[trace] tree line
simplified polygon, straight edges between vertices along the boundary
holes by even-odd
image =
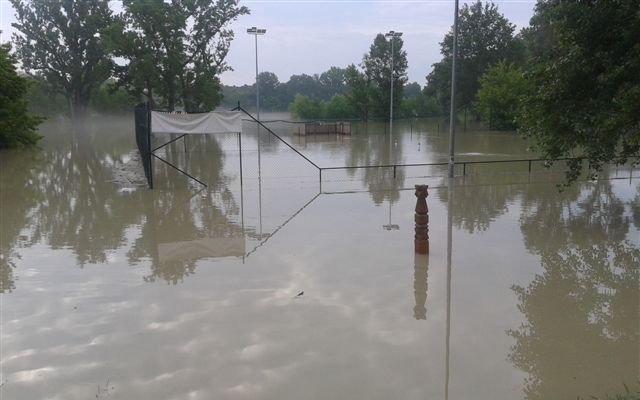
[[[595,170],[608,161],[623,162],[640,154],[640,19],[636,0],[613,0],[605,2],[565,2],[538,0],[529,26],[516,33],[515,28],[493,3],[464,4],[459,14],[458,73],[456,112],[468,112],[494,129],[516,129],[534,141],[541,154],[546,158],[578,157],[571,165],[573,179],[580,171],[581,159],[588,159]],[[5,45],[0,53],[2,70],[4,84],[1,113],[18,112],[29,86],[14,78],[16,61],[37,85],[31,85],[31,95],[48,107],[62,102],[41,100],[48,94],[64,99],[70,116],[80,119],[91,105],[114,108],[145,97],[157,108],[173,110],[179,107],[189,112],[210,111],[225,100],[250,105],[254,98],[251,86],[222,88],[219,75],[230,68],[225,61],[233,35],[228,24],[250,11],[233,0],[122,0],[122,12],[114,14],[106,0],[10,0],[16,12],[13,55]],[[453,27],[440,42],[441,60],[432,65],[424,89],[415,83],[407,84],[407,61],[401,38],[389,39],[379,33],[360,63],[341,68],[334,67],[319,75],[293,75],[286,84],[267,71],[259,75],[264,108],[289,109],[300,118],[388,118],[391,101],[399,116],[447,115],[450,101]],[[23,125],[25,143],[32,141],[37,119]],[[391,47],[395,50],[391,66]]]
[[[233,35],[228,24],[250,11],[235,0],[175,0],[168,2],[161,0],[122,0],[122,12],[116,14],[109,6],[108,0],[41,0],[37,1],[11,0],[16,13],[16,21],[13,25],[17,32],[12,36],[15,50],[25,72],[41,83],[41,91],[61,96],[66,100],[68,112],[73,119],[84,117],[93,97],[100,96],[100,92],[125,94],[135,99],[146,98],[156,107],[173,111],[178,105],[191,112],[212,110],[221,100],[220,74],[229,68],[225,61]]]
[[[319,75],[293,75],[288,82],[280,83],[276,75],[265,71],[259,75],[262,108],[273,110],[288,110],[297,118],[338,118],[389,119],[391,97],[391,40],[393,40],[393,66],[394,108],[396,117],[435,117],[448,115],[451,89],[451,71],[453,32],[451,28],[440,44],[441,60],[432,65],[432,69],[426,77],[425,88],[416,83],[407,84],[407,56],[403,48],[403,40],[398,37],[390,39],[379,33],[359,65],[352,64],[344,68],[333,67]],[[516,34],[515,26],[500,12],[495,4],[478,2],[463,5],[459,15],[457,110],[468,112],[494,129],[514,130],[517,126],[516,117],[519,101],[526,88],[523,68],[531,58],[532,48],[539,46],[529,27]],[[224,87],[224,93],[230,107],[236,100],[251,106],[255,106],[255,84],[238,87]]]

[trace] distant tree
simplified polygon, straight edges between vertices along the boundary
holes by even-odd
[[[296,95],[300,94],[319,101],[322,97],[322,91],[320,83],[317,76],[313,76],[305,74],[300,75],[292,75],[289,80],[285,85],[285,90],[290,99],[294,99]]]
[[[371,100],[370,79],[366,74],[358,69],[355,65],[352,64],[347,67],[345,75],[346,77],[346,81],[350,88],[350,91],[347,95],[348,103],[355,114],[366,121],[369,118],[372,99]]]
[[[37,126],[42,122],[42,118],[31,116],[28,112],[28,106],[25,96],[27,93],[27,80],[17,74],[15,65],[18,61],[10,53],[10,44],[2,44],[0,47],[0,148],[16,147],[35,144],[40,137],[36,132]]]
[[[304,119],[320,119],[324,117],[324,111],[322,102],[318,100],[313,100],[306,96],[298,94],[295,97],[293,102],[289,106],[289,111],[295,118]]]
[[[275,74],[271,72],[263,72],[259,73],[261,106],[271,110],[286,110],[289,104],[293,102],[296,95],[300,94],[314,100],[329,102],[336,94],[345,94],[348,88],[345,79],[345,68],[332,67],[321,74],[310,75],[304,74],[291,76],[288,82],[280,82]],[[240,100],[243,105],[253,107],[255,103],[255,84],[250,86],[234,87],[227,86],[223,88],[225,95],[225,105],[231,105]]]
[[[416,82],[413,82],[405,86],[404,93],[404,97],[401,103],[398,115],[405,118],[426,117],[430,117],[441,116],[443,113],[437,100],[433,94],[428,94],[426,90],[421,89],[420,85]]]
[[[46,117],[68,115],[69,109],[65,96],[56,90],[41,76],[24,76],[28,81],[26,98],[29,105],[30,112],[34,114]]]
[[[328,100],[338,94],[345,94],[347,90],[345,77],[346,69],[333,66],[330,69],[320,74],[317,81],[320,83],[322,90],[322,96],[323,100]]]
[[[90,104],[90,109],[100,113],[119,114],[131,112],[138,100],[130,95],[124,88],[118,86],[112,79],[104,83],[92,94]]]
[[[240,105],[245,108],[250,107],[255,107],[255,85],[230,86],[224,85],[222,87],[223,94],[222,105],[227,108],[232,108],[236,106],[240,101]]]
[[[100,35],[110,27],[114,20],[107,0],[85,0],[81,1],[69,0],[10,0],[16,12],[16,22],[11,25],[18,31],[13,38],[19,58],[25,71],[29,73],[38,73],[54,88],[66,97],[72,118],[82,118],[85,114],[92,92],[104,82],[111,74],[113,63],[107,52],[105,42]]]
[[[458,24],[458,46],[457,65],[458,73],[456,102],[459,108],[465,108],[471,105],[479,86],[479,79],[488,67],[504,60],[514,62],[522,56],[522,46],[514,45],[514,34],[515,26],[498,11],[497,5],[490,3],[483,4],[478,1],[470,6],[466,4],[460,9]],[[434,64],[432,72],[427,76],[427,85],[431,95],[435,96],[440,102],[444,111],[449,107],[451,84],[451,58],[453,50],[453,28],[445,36],[440,44],[441,48],[442,60]]]
[[[417,82],[413,82],[404,86],[404,88],[403,93],[405,98],[411,98],[415,97],[421,92],[421,88],[419,84]]]
[[[405,97],[402,101],[399,112],[399,116],[406,118],[425,117],[436,117],[442,115],[442,111],[438,102],[434,97],[426,95],[424,91],[420,91],[414,96],[410,98]]]
[[[267,71],[259,73],[260,95],[260,107],[269,110],[279,110],[286,109],[288,104],[284,90],[276,74],[272,72],[265,72]],[[255,92],[255,84],[254,86],[254,94]]]
[[[209,111],[221,101],[221,92],[218,75],[230,67],[224,62],[234,33],[226,27],[241,15],[248,14],[249,10],[234,0],[174,0],[169,3],[162,0],[123,0],[122,33],[115,30],[111,32],[116,54],[128,60],[128,65],[120,73],[121,80],[130,85],[140,94],[145,88],[151,99],[157,94],[162,97],[167,108],[172,111],[181,100],[187,111]]]
[[[527,90],[527,83],[520,69],[503,61],[486,70],[480,79],[480,87],[477,92],[474,107],[477,113],[481,116],[483,120],[489,123],[490,129],[505,130],[512,130],[516,128],[516,118],[520,103]]]
[[[398,109],[403,95],[403,89],[404,85],[407,81],[407,65],[406,52],[402,49],[403,43],[402,38],[395,38],[387,40],[383,34],[378,34],[370,48],[369,53],[364,56],[361,66],[364,70],[366,75],[370,78],[372,103],[375,116],[388,118],[390,109],[391,73],[393,67],[393,73],[394,96],[393,101],[395,109]],[[393,66],[391,64],[391,40],[394,41],[393,48],[394,52],[393,61]]]
[[[337,94],[328,102],[324,106],[324,110],[325,118],[330,119],[350,119],[359,117],[355,111],[354,111],[347,97],[344,95]]]
[[[570,170],[567,177],[570,182],[578,177],[582,169],[581,159],[586,159],[595,172],[608,162],[625,163],[629,157],[640,157],[640,54],[640,17],[637,0],[616,0],[607,2],[538,2],[528,35],[534,57],[528,64],[527,76],[531,83],[531,89],[523,100],[522,116],[519,120],[523,134],[534,139],[545,158],[553,159],[576,156],[580,159],[570,163]]]

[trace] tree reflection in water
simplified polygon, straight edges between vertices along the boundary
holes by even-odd
[[[239,237],[244,235],[239,219],[240,207],[230,188],[232,180],[224,174],[224,154],[216,138],[208,136],[189,136],[189,149],[199,149],[185,153],[180,144],[170,150],[168,157],[173,164],[185,166],[186,170],[192,175],[203,178],[207,183],[207,187],[192,188],[193,183],[184,177],[174,176],[176,172],[167,168],[157,167],[154,173],[157,189],[149,192],[144,200],[144,218],[141,229],[141,234],[134,242],[128,254],[130,263],[135,264],[147,257],[151,259],[151,273],[144,277],[145,281],[152,282],[159,278],[175,285],[185,277],[194,273],[198,258],[197,256],[174,257],[169,259],[161,257],[160,248],[163,244],[192,242],[205,239]],[[224,255],[210,254],[211,257]]]
[[[207,137],[191,138],[190,146],[200,150],[186,154],[173,148],[172,161],[184,165],[197,176],[205,177],[210,187],[198,192],[186,179],[169,179],[173,172],[163,168],[156,168],[156,180],[165,186],[155,191],[145,190],[122,191],[112,180],[115,168],[125,162],[135,147],[130,119],[115,119],[104,123],[98,120],[71,138],[67,133],[72,128],[63,123],[53,122],[49,128],[56,133],[46,135],[46,147],[29,152],[12,151],[4,153],[0,160],[2,172],[2,190],[0,194],[2,218],[0,249],[0,292],[10,291],[15,288],[13,273],[14,260],[20,255],[14,250],[20,239],[22,247],[45,242],[51,249],[69,249],[75,256],[77,265],[82,267],[88,264],[109,264],[108,254],[130,243],[126,230],[139,227],[141,234],[129,252],[130,263],[136,263],[144,256],[152,259],[152,273],[145,278],[152,281],[159,277],[175,283],[195,270],[195,260],[176,260],[163,264],[157,257],[157,245],[164,241],[180,240],[186,241],[208,237],[224,237],[241,233],[239,221],[228,221],[239,214],[240,208],[228,186],[231,179],[223,174],[223,153],[215,138]]]
[[[376,135],[369,136],[367,140],[357,140],[351,141],[348,154],[344,163],[348,166],[369,166],[401,164],[403,151],[402,142],[400,137],[389,138],[389,134],[380,132]],[[379,205],[386,201],[395,204],[400,198],[399,189],[404,188],[405,174],[404,168],[399,168],[394,172],[394,168],[377,168],[347,169],[347,174],[351,177],[357,174],[361,174],[360,178],[369,192],[374,204]],[[369,129],[381,131],[384,129],[380,124],[370,123],[364,126],[367,133]]]
[[[536,200],[532,192],[525,196],[525,207],[520,221],[527,248],[540,255],[543,272],[537,275],[527,287],[513,286],[519,301],[518,307],[527,320],[522,326],[508,332],[516,340],[509,358],[516,366],[530,374],[524,385],[527,399],[552,399],[598,396],[625,392],[625,385],[636,385],[640,368],[639,342],[640,310],[640,250],[637,245],[625,240],[629,230],[629,221],[625,216],[625,204],[615,196],[610,181],[586,184],[562,201],[557,198],[540,196]]]
[[[37,188],[32,179],[32,169],[37,168],[44,162],[37,150],[24,150],[22,151],[1,151],[0,156],[0,219],[1,223],[0,230],[0,293],[10,292],[15,289],[14,271],[15,265],[13,259],[21,258],[17,248],[27,245],[26,238],[21,237],[21,232],[31,219],[30,210],[41,200]]]
[[[452,222],[455,227],[459,229],[464,229],[470,233],[486,231],[492,222],[508,211],[508,205],[521,194],[523,189],[521,185],[506,185],[497,183],[491,184],[481,184],[474,182],[474,178],[468,178],[464,185],[457,186],[455,192],[455,196],[448,197],[447,191],[437,191],[439,198],[443,203],[447,203],[451,210],[452,216]]]

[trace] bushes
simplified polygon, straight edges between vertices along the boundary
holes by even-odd
[[[0,148],[16,147],[35,144],[41,137],[36,133],[37,127],[43,120],[42,118],[30,115],[28,111],[28,104],[24,97],[27,93],[28,83],[26,79],[18,76],[15,66],[16,62],[15,58],[10,54],[10,46],[6,44],[0,46]]]
[[[289,111],[295,118],[304,119],[347,119],[358,118],[347,98],[343,95],[334,95],[330,101],[321,101],[313,100],[306,96],[299,94],[295,96],[293,103],[290,104]]]
[[[515,120],[518,112],[520,103],[527,90],[527,83],[520,69],[503,61],[487,69],[480,79],[480,87],[476,95],[476,100],[474,106],[476,112],[481,116],[484,121],[488,122],[490,129],[505,130],[512,130],[516,128]]]

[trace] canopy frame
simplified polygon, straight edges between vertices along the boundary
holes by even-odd
[[[205,187],[209,187],[206,183],[199,179],[155,153],[170,144],[182,139],[184,140],[184,146],[185,152],[187,151],[186,138],[190,133],[183,133],[176,137],[152,149],[151,146],[151,138],[154,133],[152,123],[152,112],[149,102],[137,105],[135,111],[136,139],[142,159],[149,188],[154,189],[153,170],[153,160],[154,158],[160,161],[194,181]],[[231,133],[237,134],[238,139],[240,174],[240,182],[242,182],[242,152],[241,129],[238,131],[212,132],[212,134]],[[171,133],[166,131],[160,133]],[[204,132],[197,132],[198,135]]]

